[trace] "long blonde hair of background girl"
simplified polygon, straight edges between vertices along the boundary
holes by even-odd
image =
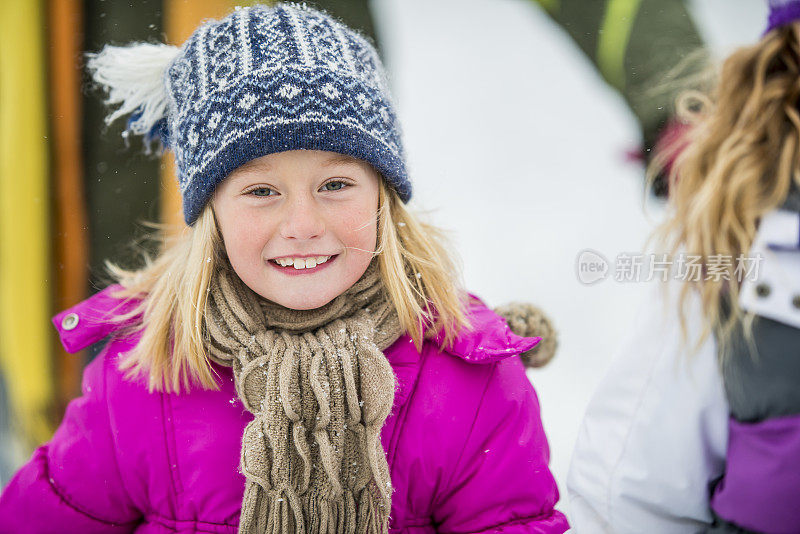
[[[800,97],[800,26],[794,25],[770,31],[757,44],[739,49],[725,60],[710,96],[698,91],[686,91],[678,101],[678,115],[691,125],[687,146],[679,152],[669,173],[669,205],[673,210],[667,220],[653,232],[673,257],[680,248],[687,254],[701,256],[704,264],[714,255],[731,256],[731,265],[726,269],[729,282],[723,277],[684,284],[679,296],[680,324],[684,342],[688,339],[684,307],[690,290],[696,289],[700,294],[705,324],[694,348],[698,349],[712,331],[717,335],[721,354],[736,324],[745,316],[738,304],[739,287],[734,274],[737,257],[748,254],[761,217],[782,204],[788,194],[792,180],[800,185],[800,115],[797,110]],[[675,152],[669,149],[656,155],[648,172],[649,187]],[[727,292],[731,298],[731,315],[725,320],[721,311],[719,298]],[[750,321],[744,321],[746,336],[750,339]]]
[[[142,320],[117,331],[116,336],[126,336],[141,332],[139,343],[120,360],[119,367],[129,378],[143,375],[149,378],[149,391],[181,392],[181,383],[188,391],[195,380],[205,389],[218,389],[203,341],[202,325],[210,282],[214,274],[227,260],[213,209],[213,201],[209,201],[193,227],[186,227],[178,237],[168,237],[162,226],[150,223],[152,227],[161,228],[158,236],[163,248],[154,261],[142,250],[146,265],[139,270],[127,270],[109,261],[104,262],[108,271],[124,288],[111,296],[139,300],[128,313],[114,316],[110,320],[123,323],[142,313]],[[461,284],[460,265],[449,251],[444,231],[420,219],[404,206],[395,192],[381,178],[378,205],[378,243],[376,252],[382,280],[397,311],[404,331],[409,333],[418,351],[423,341],[443,328],[445,345],[450,345],[462,327],[472,328],[464,309],[470,297]]]

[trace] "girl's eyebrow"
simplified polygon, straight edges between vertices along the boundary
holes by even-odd
[[[328,161],[321,166],[328,167],[332,166],[336,164],[350,164],[357,165],[359,164],[359,160],[353,157],[346,155],[338,155],[333,157]]]
[[[259,161],[258,159],[253,159],[243,164],[236,169],[236,171],[246,171],[258,169],[269,170],[270,166],[267,162],[263,161]]]

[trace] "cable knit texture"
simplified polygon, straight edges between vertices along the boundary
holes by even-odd
[[[382,351],[401,336],[400,320],[381,282],[379,270],[374,259],[360,279],[349,290],[318,309],[292,310],[258,296],[229,269],[221,270],[212,283],[206,324],[210,357],[218,363],[233,367],[236,392],[247,409],[256,417],[244,428],[240,467],[246,479],[239,529],[240,533],[387,533],[392,490],[387,461],[380,440],[380,432],[393,404],[396,384],[392,368]]]

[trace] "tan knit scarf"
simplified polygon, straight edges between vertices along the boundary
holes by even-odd
[[[246,478],[239,533],[344,533],[387,534],[392,490],[388,466],[380,439],[381,429],[392,408],[396,383],[393,371],[383,352],[402,334],[397,314],[382,283],[375,258],[355,285],[323,306],[312,310],[293,310],[264,299],[246,286],[230,268],[222,268],[211,282],[207,313],[204,324],[210,357],[219,364],[233,367],[236,391],[244,406],[255,416],[243,433],[240,467]]]

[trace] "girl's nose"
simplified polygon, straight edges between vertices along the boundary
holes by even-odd
[[[310,239],[321,236],[324,232],[325,226],[323,219],[313,199],[306,196],[299,196],[286,204],[286,207],[280,227],[280,233],[282,237],[289,239]]]

